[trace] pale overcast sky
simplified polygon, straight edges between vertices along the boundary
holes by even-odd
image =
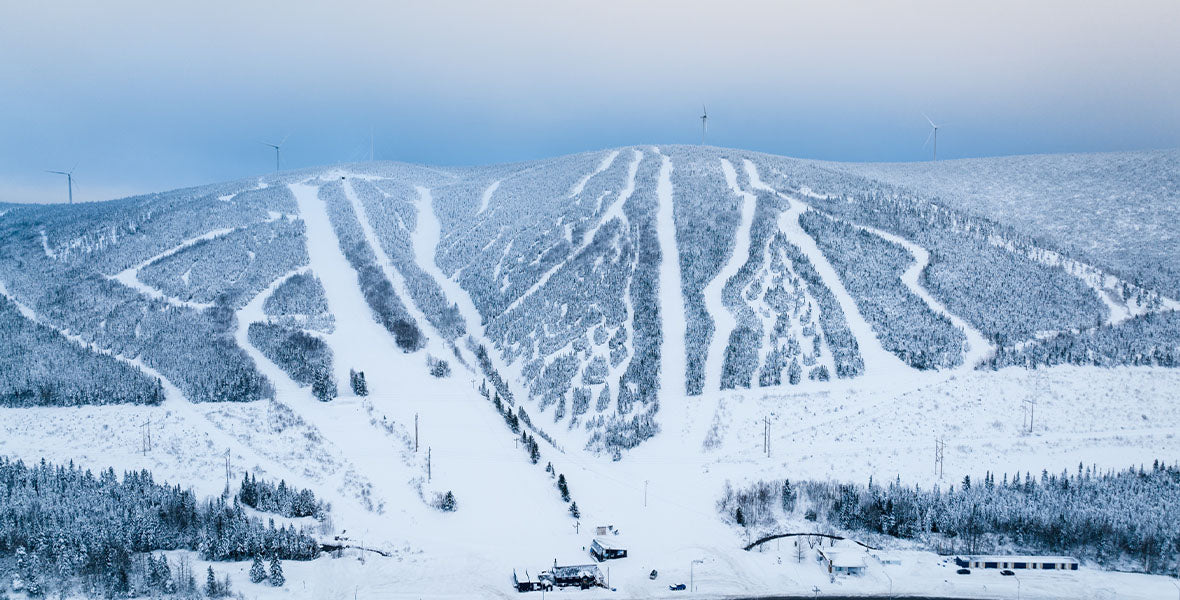
[[[698,142],[701,104],[709,105],[710,143],[802,157],[863,161],[921,161],[928,127],[921,113],[948,124],[940,131],[939,158],[1047,152],[1180,147],[1180,1],[930,1],[926,2],[616,1],[230,2],[165,2],[0,0],[0,201],[64,200],[64,182],[42,170],[77,168],[79,200],[93,200],[259,174],[273,168],[273,152],[259,142],[288,137],[283,166],[298,167],[368,158],[371,129],[378,158],[438,164],[465,164],[513,161],[628,144]]]

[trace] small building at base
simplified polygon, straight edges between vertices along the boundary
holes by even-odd
[[[617,542],[613,542],[610,540],[601,538],[597,538],[592,541],[590,548],[590,554],[599,562],[612,559],[626,558],[628,554],[627,550],[619,546]]]
[[[818,549],[818,558],[827,568],[828,574],[839,575],[863,575],[866,570],[866,549],[854,546],[845,540],[824,551],[822,547]]]
[[[1061,556],[998,555],[973,555],[955,558],[955,563],[962,568],[989,569],[1030,570],[1061,570],[1076,571],[1079,567],[1079,561],[1073,557]]]

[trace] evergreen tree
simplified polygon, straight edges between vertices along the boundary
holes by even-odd
[[[454,512],[456,509],[456,500],[452,491],[447,491],[442,500],[440,507],[441,510],[445,512]]]
[[[269,579],[272,586],[277,587],[282,587],[285,583],[285,579],[282,568],[281,561],[276,553],[271,560],[269,571]]]
[[[266,568],[260,555],[255,555],[250,571],[249,570],[250,581],[254,583],[259,583],[267,579],[267,575]]]
[[[740,506],[736,510],[734,516],[735,522],[740,526],[746,526],[746,520]]]
[[[332,380],[331,375],[327,370],[319,370],[313,375],[312,390],[313,396],[323,402],[327,402],[333,399],[337,396],[337,390],[335,382]]]
[[[207,576],[204,591],[209,598],[215,598],[219,596],[219,587],[213,570],[211,566],[209,566],[207,572]]]
[[[563,474],[559,474],[557,486],[560,492],[562,500],[565,502],[570,502],[570,494],[565,476]]]
[[[369,395],[365,375],[363,371],[350,370],[350,385],[354,395],[362,397]]]
[[[569,509],[569,513],[574,519],[580,518],[580,511],[578,507],[576,502],[571,502]]]

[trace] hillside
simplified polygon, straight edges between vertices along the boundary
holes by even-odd
[[[581,509],[580,526],[612,522],[648,553],[686,565],[698,547],[735,573],[750,570],[741,590],[771,588],[757,557],[733,555],[741,534],[716,518],[713,505],[727,479],[740,481],[789,468],[800,477],[856,480],[900,476],[928,483],[934,436],[953,438],[945,457],[952,480],[984,469],[1060,470],[1083,461],[1108,468],[1180,453],[1171,431],[1180,425],[1169,391],[1180,385],[1180,272],[1175,269],[1177,213],[1176,151],[948,161],[934,165],[838,165],[707,146],[627,147],[508,165],[453,168],[377,162],[296,171],[86,205],[0,205],[0,327],[10,343],[0,350],[0,454],[88,467],[145,468],[213,495],[246,470],[313,489],[330,500],[338,528],[348,528],[404,559],[426,593],[456,593],[443,581],[427,579],[446,568],[436,558],[458,553],[475,566],[478,584],[508,590],[499,580],[516,560],[543,566],[558,552],[579,556],[586,532],[579,532],[551,481],[560,472]],[[631,594],[644,595],[646,570],[637,565],[619,571]],[[1054,416],[1017,428],[1023,399],[1037,397],[1037,413]],[[519,538],[522,521],[549,537],[536,543]],[[446,492],[453,492],[459,510],[446,514],[435,509]],[[744,578],[709,574],[720,591]],[[772,428],[769,439],[755,439],[754,428]]]

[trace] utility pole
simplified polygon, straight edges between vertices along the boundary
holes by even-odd
[[[419,432],[418,423],[418,413],[415,413],[414,422],[415,429],[414,446],[414,450],[417,454],[419,447],[419,439],[418,430]]]
[[[764,416],[763,420],[764,428],[764,452],[769,459],[770,456],[770,424],[768,416]]]
[[[1035,397],[1027,398],[1022,401],[1022,407],[1027,424],[1026,429],[1026,433],[1030,434],[1033,432],[1035,413],[1035,408],[1037,401]]]
[[[645,509],[647,507],[647,503],[648,489],[649,481],[645,479],[644,484],[644,505]]]
[[[225,494],[228,496],[230,488],[231,470],[231,462],[230,464],[231,451],[228,447],[225,454],[226,458],[226,479]]]
[[[431,463],[431,449],[432,448],[428,447],[428,459],[427,463],[428,477],[428,482],[432,480]]]
[[[943,475],[944,455],[945,441],[942,438],[936,439],[935,456],[935,471],[939,479],[942,479]]]
[[[580,534],[580,521],[575,521],[575,530],[576,534]]]
[[[141,447],[142,453],[146,456],[152,449],[150,430],[150,416],[141,426]]]

